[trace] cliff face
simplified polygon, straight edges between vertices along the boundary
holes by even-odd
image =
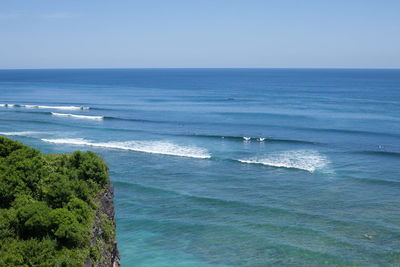
[[[101,266],[120,267],[120,256],[117,248],[116,235],[116,225],[114,217],[115,213],[113,201],[114,191],[112,184],[110,182],[106,187],[106,189],[98,195],[98,208],[97,210],[90,240],[91,246],[90,255],[85,262],[85,267],[99,267]]]

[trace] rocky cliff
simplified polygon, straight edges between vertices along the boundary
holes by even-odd
[[[85,262],[85,267],[96,267],[105,266],[116,267],[120,266],[120,257],[117,246],[116,237],[116,225],[114,217],[115,213],[113,201],[114,193],[113,187],[111,183],[106,186],[105,190],[98,195],[97,202],[98,208],[96,212],[95,219],[90,240],[91,246],[90,255]]]

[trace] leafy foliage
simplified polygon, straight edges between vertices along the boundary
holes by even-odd
[[[18,142],[0,136],[0,266],[82,266],[85,260],[90,254],[90,242],[89,237],[96,210],[95,198],[102,191],[109,182],[108,169],[104,161],[92,152],[83,152],[77,151],[70,155],[43,155],[38,150],[25,146]]]

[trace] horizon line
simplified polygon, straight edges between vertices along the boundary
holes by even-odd
[[[400,67],[339,67],[85,67],[81,68],[77,67],[70,67],[50,68],[44,67],[46,68],[0,68],[0,71],[11,70],[151,70],[172,69],[170,70],[177,69],[183,70],[186,69],[193,69],[191,70],[198,69],[216,69],[214,70],[222,69],[220,70],[227,69],[247,69],[251,70],[252,69],[257,70],[255,69],[263,70],[261,69],[280,70],[278,69],[285,70],[400,70]]]

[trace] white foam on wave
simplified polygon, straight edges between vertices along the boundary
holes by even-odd
[[[260,164],[274,167],[291,168],[303,170],[313,173],[316,170],[325,168],[329,162],[328,158],[316,151],[310,150],[296,150],[294,151],[286,151],[274,153],[262,158],[241,159],[237,160],[243,163],[256,164]]]
[[[102,120],[105,118],[102,116],[94,116],[82,115],[70,114],[58,113],[52,112],[50,113],[54,116],[63,117],[68,117],[80,119],[84,119],[97,120]]]
[[[29,136],[39,134],[39,132],[29,131],[23,131],[19,132],[0,132],[0,135],[11,136]]]
[[[6,104],[0,104],[0,107],[6,107]]]
[[[91,107],[77,106],[55,106],[37,105],[20,105],[20,107],[28,108],[45,109],[49,109],[66,110],[89,110],[90,108]]]
[[[19,105],[19,107],[24,108],[38,108],[38,106],[34,105]]]
[[[147,153],[159,154],[175,156],[196,158],[205,159],[212,157],[206,149],[193,146],[184,146],[178,145],[168,141],[137,141],[115,142],[102,142],[96,143],[86,139],[78,138],[74,139],[42,139],[42,141],[52,143],[59,144],[82,145],[96,147],[115,149],[128,150]]]
[[[75,106],[38,106],[38,108],[43,109],[51,109],[68,110],[89,110],[90,108],[91,107]]]

